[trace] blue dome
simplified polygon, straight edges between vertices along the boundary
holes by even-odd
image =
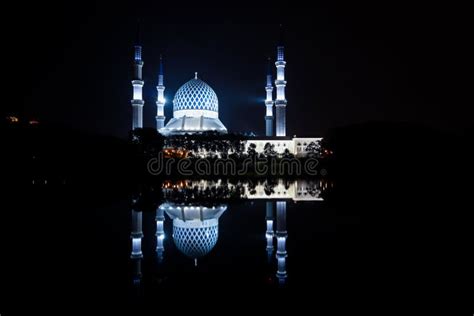
[[[211,226],[194,227],[186,228],[188,227],[173,226],[173,239],[177,247],[182,253],[191,258],[199,258],[209,253],[213,249],[217,242],[218,238],[218,226],[216,220],[216,224]]]
[[[179,88],[174,97],[173,104],[173,111],[190,110],[200,110],[207,111],[218,112],[218,99],[216,94],[212,88],[207,84],[198,78],[194,78],[183,85]]]

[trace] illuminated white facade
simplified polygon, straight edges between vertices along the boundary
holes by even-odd
[[[290,199],[296,202],[301,201],[323,201],[321,194],[321,186],[325,184],[318,181],[298,180],[288,183],[279,178],[278,182],[271,187],[271,193],[269,193],[268,187],[264,184],[257,184],[251,188],[244,184],[244,192],[243,196],[248,199],[282,200]]]
[[[165,127],[160,129],[159,132],[165,135],[192,133],[208,131],[214,131],[227,134],[227,130],[219,119],[218,106],[218,99],[216,94],[212,88],[206,83],[198,78],[197,73],[195,73],[195,77],[180,87],[176,93],[173,102],[173,118],[167,123]]]
[[[322,138],[312,137],[307,137],[303,138],[299,137],[297,137],[290,139],[263,139],[247,140],[245,143],[245,152],[249,149],[250,144],[255,144],[256,147],[255,150],[258,153],[265,153],[265,147],[268,144],[272,145],[274,151],[279,154],[283,154],[287,148],[290,154],[297,156],[304,156],[308,154],[308,149],[313,148],[312,143],[314,143],[314,146],[319,147],[321,142]]]
[[[157,92],[157,102],[156,100],[157,107],[156,126],[157,130],[159,130],[165,126],[165,121],[164,108],[166,101],[164,95],[165,86],[164,85],[163,64],[162,56],[160,56],[160,66],[158,79]]]
[[[251,146],[255,145],[255,152],[258,154],[266,154],[266,149],[269,145],[277,155],[283,155],[287,149],[289,154],[291,154],[297,157],[305,157],[315,149],[319,150],[321,145],[320,144],[322,138],[308,137],[306,138],[297,137],[290,139],[273,138],[259,139],[251,139],[243,141],[244,148],[244,152],[248,152]],[[194,157],[203,158],[213,156],[221,158],[223,153],[219,152],[207,151],[205,148],[201,148],[192,152]],[[229,155],[233,153],[230,149],[227,153]]]
[[[134,61],[133,66],[134,70],[132,83],[133,89],[133,99],[131,100],[132,110],[132,130],[143,127],[143,109],[144,103],[142,93],[144,83],[142,75],[143,62],[142,57],[142,48],[139,44],[134,47]]]
[[[306,180],[302,179],[288,182],[282,179],[278,179],[275,183],[256,183],[249,186],[249,183],[242,183],[242,191],[238,188],[242,199],[269,200],[292,200],[296,202],[305,201],[324,201],[321,196],[322,190],[327,188],[328,183],[321,180]],[[214,181],[196,180],[188,180],[185,187],[194,188],[199,192],[204,192],[208,190],[215,191],[225,185],[228,191],[234,191],[237,189],[236,184],[228,182],[224,184],[221,180]]]

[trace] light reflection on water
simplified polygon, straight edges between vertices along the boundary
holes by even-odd
[[[165,263],[171,263],[175,260],[174,256],[185,256],[194,267],[199,268],[202,260],[211,254],[215,256],[224,255],[224,251],[219,252],[214,249],[219,242],[219,226],[220,218],[231,212],[235,202],[259,200],[263,202],[261,215],[261,236],[265,241],[260,252],[265,253],[267,266],[272,267],[274,283],[280,286],[284,286],[292,271],[287,271],[287,260],[289,255],[287,249],[287,203],[314,203],[323,201],[322,193],[332,187],[332,183],[322,180],[296,180],[288,181],[280,179],[253,182],[249,181],[230,182],[223,180],[203,180],[165,181],[161,189],[164,201],[156,209],[154,219],[156,223],[154,232],[143,234],[143,213],[139,208],[139,197],[132,200],[131,221],[131,254],[133,283],[136,287],[140,287],[143,279],[148,277],[142,271],[142,263],[145,256],[142,250],[142,242],[144,238],[155,238],[153,254],[156,258],[157,270]],[[241,233],[246,234],[246,227],[242,227]],[[171,247],[178,250],[179,251],[168,251]],[[167,227],[171,234],[166,233]],[[204,261],[209,265],[209,260]]]

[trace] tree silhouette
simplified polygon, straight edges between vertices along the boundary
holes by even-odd
[[[248,148],[247,153],[250,157],[252,157],[256,155],[256,145],[254,143],[250,143]]]
[[[263,152],[265,156],[270,157],[274,157],[278,154],[277,153],[274,148],[275,146],[275,145],[268,142],[267,142],[264,147],[264,151]]]
[[[305,150],[308,154],[308,156],[319,156],[321,153],[321,146],[317,143],[313,141],[308,144],[308,145],[305,149]]]

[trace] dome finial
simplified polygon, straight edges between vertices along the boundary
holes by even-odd
[[[195,72],[195,79],[198,79],[198,72]]]

